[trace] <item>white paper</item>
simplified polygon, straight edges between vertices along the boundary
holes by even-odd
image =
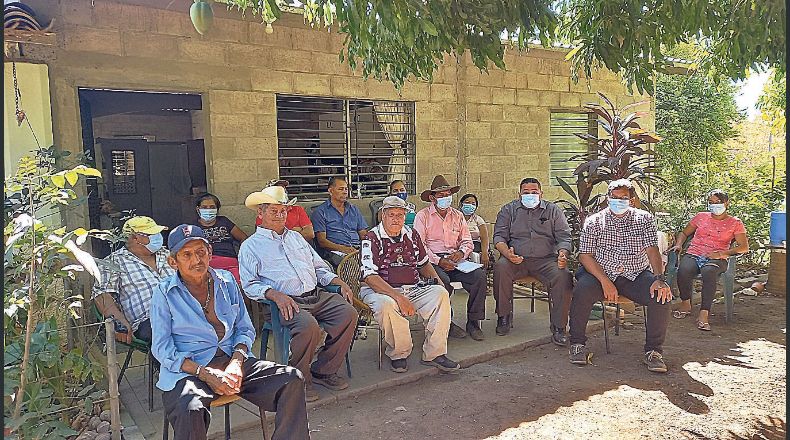
[[[471,262],[472,261],[462,260],[457,264],[456,269],[464,273],[469,273],[479,268],[481,268],[484,266],[482,264]]]

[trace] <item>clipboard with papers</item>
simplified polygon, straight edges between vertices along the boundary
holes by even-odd
[[[464,273],[469,273],[479,268],[483,268],[483,265],[479,263],[475,263],[467,260],[463,260],[456,264],[456,269]]]

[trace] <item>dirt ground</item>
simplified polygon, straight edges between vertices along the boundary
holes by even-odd
[[[672,319],[664,352],[670,371],[665,375],[651,373],[640,363],[645,330],[640,323],[612,337],[613,354],[605,354],[603,332],[592,334],[587,346],[596,353],[592,365],[580,367],[569,364],[567,349],[546,345],[466,368],[458,374],[429,377],[418,382],[380,391],[309,412],[313,440],[338,439],[694,439],[784,439],[786,415],[786,348],[785,299],[768,296],[754,297],[736,297],[735,323],[727,327],[723,322],[723,305],[716,304],[711,318],[712,332],[697,331],[691,317],[681,320]]]

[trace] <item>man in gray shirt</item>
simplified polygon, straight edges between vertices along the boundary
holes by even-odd
[[[551,300],[551,323],[552,341],[558,345],[567,345],[566,327],[572,291],[572,275],[566,268],[568,257],[571,251],[571,231],[562,209],[553,203],[542,200],[541,182],[534,178],[524,178],[520,185],[520,198],[503,206],[497,217],[494,232],[493,242],[501,255],[494,267],[494,294],[498,318],[496,330],[497,335],[506,335],[510,331],[513,309],[513,281],[529,276],[535,277],[548,289]]]

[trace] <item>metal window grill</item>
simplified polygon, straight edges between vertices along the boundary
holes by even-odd
[[[596,120],[593,113],[554,112],[550,113],[550,167],[549,174],[551,185],[559,186],[557,176],[569,183],[576,181],[573,172],[578,165],[583,162],[583,158],[572,160],[573,156],[591,152],[591,145],[573,134],[578,133],[586,133],[597,134]]]
[[[351,100],[278,95],[277,104],[279,171],[280,177],[289,181],[289,195],[298,196],[303,200],[326,199],[326,188],[328,180],[333,176],[344,176],[349,183],[352,198],[379,197],[387,194],[389,182],[395,179],[404,180],[409,191],[415,192],[415,139],[414,102]]]
[[[134,151],[130,150],[114,150],[111,157],[112,169],[112,175],[114,192],[118,194],[135,194],[137,191],[136,185],[135,162],[135,158]]]

